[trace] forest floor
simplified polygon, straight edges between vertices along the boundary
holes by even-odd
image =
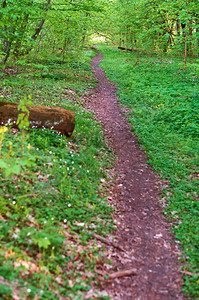
[[[115,255],[112,260],[118,271],[125,270],[136,269],[135,274],[128,276],[123,276],[116,279],[106,288],[107,292],[111,294],[114,299],[162,299],[185,299],[181,293],[180,288],[182,284],[182,274],[180,273],[179,254],[179,250],[178,245],[171,233],[169,224],[165,221],[161,208],[158,202],[160,189],[167,183],[160,180],[147,163],[147,157],[144,151],[142,151],[135,136],[131,133],[130,128],[123,113],[128,113],[124,108],[120,109],[116,94],[116,87],[106,78],[103,70],[98,65],[103,57],[100,53],[97,57],[93,58],[92,65],[93,71],[98,80],[98,85],[86,103],[86,107],[93,111],[96,119],[102,123],[102,127],[109,145],[113,150],[117,158],[115,163],[113,172],[118,175],[116,183],[111,188],[109,200],[111,204],[115,207],[116,212],[113,217],[117,225],[116,238],[119,244],[125,251],[116,250]]]

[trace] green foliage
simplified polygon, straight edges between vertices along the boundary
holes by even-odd
[[[111,12],[109,21],[109,25],[106,30],[112,38],[113,41],[119,45],[128,48],[146,52],[155,52],[159,54],[167,53],[174,53],[178,55],[184,55],[184,63],[186,66],[186,60],[187,54],[198,56],[199,40],[199,25],[198,4],[197,0],[182,1],[176,0],[172,0],[163,1],[157,0],[153,1],[147,0],[138,1],[134,0],[117,0],[110,3]]]
[[[1,284],[0,282],[0,296],[5,297],[7,297],[12,295],[12,288],[11,288],[8,286],[4,284]]]
[[[4,150],[6,146],[9,151],[5,156],[0,158],[0,167],[5,176],[8,177],[12,174],[20,174],[24,168],[30,167],[34,162],[36,158],[29,153],[30,148],[30,144],[27,144],[27,139],[25,139],[25,131],[29,126],[29,120],[28,122],[29,112],[27,106],[32,104],[31,99],[30,95],[27,100],[25,96],[22,100],[21,98],[18,108],[21,112],[18,116],[17,123],[19,128],[22,132],[21,136],[17,138],[21,147],[16,151],[16,145],[18,146],[13,140],[4,141]],[[5,137],[5,133],[9,129],[5,126],[0,127],[0,149],[1,151],[3,141]]]
[[[101,179],[106,177],[105,171],[110,163],[110,151],[102,140],[100,124],[92,120],[92,114],[82,108],[82,96],[86,97],[86,93],[95,83],[89,64],[93,52],[87,51],[81,63],[74,61],[71,65],[60,63],[56,60],[42,61],[35,62],[33,74],[38,74],[44,65],[50,70],[50,74],[55,75],[67,71],[69,80],[54,80],[54,78],[42,78],[36,75],[32,82],[27,77],[23,78],[24,82],[23,89],[18,84],[20,77],[12,76],[9,81],[4,81],[3,92],[7,100],[20,102],[19,107],[23,114],[23,118],[19,118],[22,125],[22,131],[13,133],[8,125],[0,128],[1,146],[0,171],[1,178],[0,187],[1,192],[0,197],[0,239],[1,243],[0,252],[0,273],[5,284],[3,297],[11,297],[15,292],[20,299],[36,298],[55,299],[65,298],[72,299],[85,295],[97,277],[95,272],[96,262],[104,264],[103,252],[91,239],[91,233],[104,234],[112,229],[112,222],[110,218],[111,207],[107,206],[101,185]],[[74,133],[70,139],[48,129],[28,129],[28,106],[31,99],[34,104],[54,105],[75,111],[76,117],[76,125]],[[24,74],[24,68],[31,68],[23,65],[22,69]],[[16,83],[14,90],[12,83]]]
[[[29,115],[29,111],[27,106],[31,106],[32,105],[31,96],[29,96],[27,100],[25,96],[22,100],[21,98],[18,108],[19,112],[20,110],[21,112],[18,117],[16,124],[17,124],[20,130],[25,129],[27,129],[29,126],[29,120],[28,122]]]
[[[177,58],[138,56],[101,46],[104,58],[101,64],[110,80],[117,84],[119,97],[122,104],[127,105],[131,110],[128,115],[129,121],[132,127],[132,131],[136,133],[143,149],[147,152],[149,159],[148,161],[153,167],[168,183],[168,187],[162,190],[162,197],[161,202],[164,207],[164,213],[173,224],[173,231],[180,242],[182,253],[181,257],[185,264],[183,268],[189,271],[191,275],[185,275],[185,285],[184,290],[192,297],[199,298],[198,282],[198,277],[199,253],[198,249],[199,241],[199,207],[198,196],[199,185],[198,181],[199,177],[199,104],[198,74],[195,67],[191,59],[186,70],[182,69],[182,65]]]
[[[24,63],[24,59],[20,57],[33,56],[35,58],[39,56],[47,58],[51,55],[61,58],[61,62],[69,62],[73,61],[73,57],[81,56],[81,50],[88,39],[97,26],[104,18],[103,13],[107,3],[105,0],[85,0],[63,1],[40,0],[42,1],[20,0],[13,1],[11,0],[0,0],[0,16],[1,20],[0,25],[0,57],[4,65],[11,57]]]

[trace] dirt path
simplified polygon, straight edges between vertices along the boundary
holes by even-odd
[[[163,299],[184,299],[179,290],[181,275],[179,271],[178,258],[178,248],[176,243],[171,244],[172,236],[170,233],[169,226],[164,220],[158,201],[157,179],[152,171],[146,163],[147,158],[144,152],[140,148],[135,138],[132,134],[127,123],[118,106],[117,97],[115,93],[116,87],[107,80],[103,71],[98,65],[103,56],[100,53],[92,62],[93,71],[99,82],[91,101],[87,102],[87,106],[95,112],[96,119],[102,123],[103,128],[112,148],[117,156],[118,160],[115,166],[115,170],[119,175],[118,181],[115,186],[114,191],[113,204],[121,214],[114,217],[118,223],[117,239],[120,245],[125,249],[125,254],[118,250],[113,262],[119,270],[137,268],[137,275],[115,279],[113,283],[108,286],[109,292],[113,295],[114,299],[150,299],[154,300]]]

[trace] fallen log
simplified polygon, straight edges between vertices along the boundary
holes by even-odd
[[[118,49],[121,50],[128,51],[129,52],[138,51],[138,48],[132,47],[134,48],[127,48],[119,46],[118,45]]]
[[[67,136],[71,136],[75,127],[75,115],[72,111],[64,109],[59,107],[37,106],[28,106],[29,114],[29,118],[30,128],[48,128],[59,132]],[[0,125],[5,125],[10,122],[12,128],[18,128],[18,125],[16,124],[19,114],[22,113],[20,110],[18,112],[18,104],[14,103],[11,103],[0,101]]]
[[[118,49],[121,50],[126,50],[126,48],[124,47],[118,46]]]

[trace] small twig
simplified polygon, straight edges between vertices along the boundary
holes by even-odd
[[[180,272],[186,275],[193,276],[191,275],[199,276],[199,273],[195,273],[187,271],[182,271]]]
[[[36,194],[27,194],[25,195],[18,196],[20,197],[18,198],[27,197],[33,196],[34,197],[38,195]]]
[[[97,273],[102,276],[103,279],[106,274],[108,277],[108,275],[103,272],[105,271],[97,270],[96,271]]]
[[[104,238],[104,237],[99,236],[98,234],[92,233],[92,236],[97,239],[103,242],[116,248],[124,252],[124,250],[121,246],[114,242]]]
[[[108,275],[109,278],[114,279],[120,277],[134,275],[138,274],[137,273],[137,269],[134,268],[132,269],[121,271],[115,272],[111,274]]]

